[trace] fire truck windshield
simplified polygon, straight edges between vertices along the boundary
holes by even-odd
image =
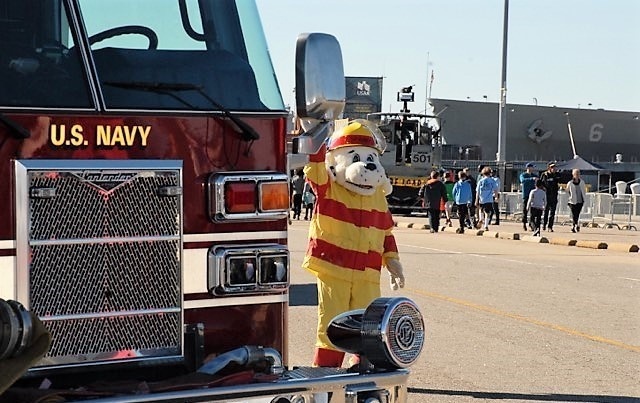
[[[263,111],[284,109],[255,4],[249,1],[212,0],[0,0],[0,86],[9,90],[0,92],[0,106],[86,108],[112,110],[208,110]],[[140,90],[140,82],[167,89],[189,84],[191,89],[182,88],[178,97],[174,91]]]

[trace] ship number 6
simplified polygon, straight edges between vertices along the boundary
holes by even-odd
[[[589,134],[589,141],[592,142],[599,142],[602,138],[603,135],[602,130],[604,127],[604,125],[600,123],[595,123],[591,126]]]

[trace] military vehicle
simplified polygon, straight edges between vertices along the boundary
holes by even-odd
[[[421,201],[418,197],[418,189],[428,180],[431,169],[441,169],[442,153],[442,143],[440,135],[440,123],[438,117],[430,114],[412,113],[408,107],[408,102],[414,102],[415,96],[411,85],[401,89],[397,94],[397,101],[402,102],[403,106],[399,112],[384,112],[367,114],[367,119],[376,123],[384,135],[387,142],[387,149],[380,159],[393,185],[393,192],[388,197],[389,207],[393,213],[402,214],[424,211]]]

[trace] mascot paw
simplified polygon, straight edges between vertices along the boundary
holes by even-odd
[[[389,273],[390,288],[391,290],[396,291],[400,287],[398,278],[393,276],[390,274]],[[402,286],[404,285],[403,283]]]
[[[386,263],[386,267],[389,273],[390,279],[390,285],[392,290],[396,290],[399,288],[403,288],[405,284],[405,278],[404,278],[402,265],[398,259],[388,259]]]

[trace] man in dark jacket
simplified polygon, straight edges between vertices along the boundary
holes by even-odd
[[[430,223],[430,233],[438,232],[440,219],[440,205],[443,200],[445,204],[448,200],[447,197],[446,188],[439,178],[440,175],[438,171],[432,171],[429,179],[426,184],[421,187],[419,191],[418,196],[423,199],[423,205],[428,211]]]
[[[553,233],[553,228],[558,198],[560,175],[555,169],[556,165],[553,161],[548,164],[548,169],[540,176],[546,192],[547,201],[544,212],[543,221],[543,230],[548,230]]]
[[[473,201],[469,207],[467,222],[467,228],[471,229],[476,227],[478,222],[476,215],[476,207]],[[472,200],[476,200],[476,192],[477,182],[473,175],[468,168],[464,168],[463,171],[467,175],[467,179],[466,179],[469,183],[471,187],[472,191]]]

